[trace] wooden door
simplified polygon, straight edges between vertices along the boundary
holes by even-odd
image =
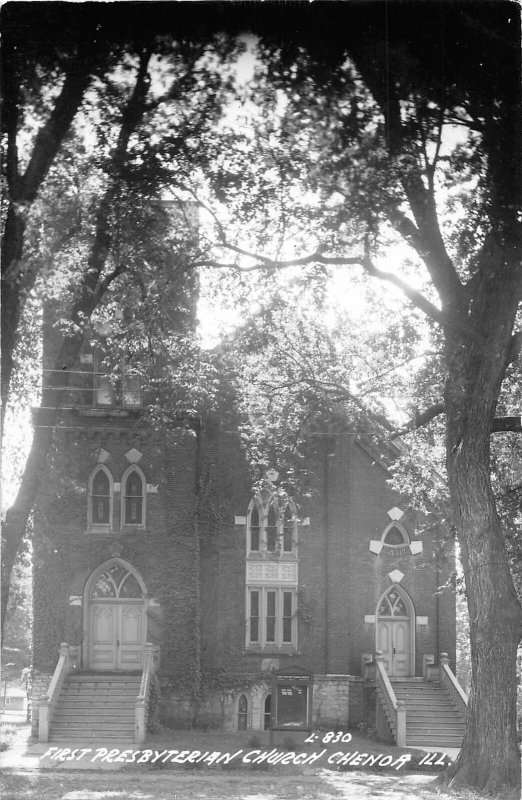
[[[113,670],[117,668],[117,652],[119,617],[118,605],[114,603],[92,603],[90,610],[90,644],[89,665],[91,669],[108,670]]]
[[[410,675],[410,645],[409,620],[389,619],[382,619],[378,621],[377,644],[377,649],[382,651],[386,670],[391,677],[406,677]]]
[[[143,634],[144,622],[143,604],[136,604],[126,603],[119,606],[119,630],[117,652],[117,668],[124,670],[137,670],[142,668],[142,660],[144,640]]]
[[[393,620],[392,625],[392,675],[395,677],[406,677],[410,675],[410,624],[409,620]]]
[[[143,659],[144,631],[144,611],[142,603],[116,603],[92,603],[91,608],[91,630],[89,668],[99,670],[138,670],[142,668]]]
[[[113,559],[102,566],[89,583],[86,596],[88,602],[86,623],[89,634],[87,650],[87,659],[89,668],[97,670],[140,670],[143,664],[143,649],[146,639],[145,588],[143,582],[131,567],[118,559]]]

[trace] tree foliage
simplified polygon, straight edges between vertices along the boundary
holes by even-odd
[[[402,428],[404,433],[445,414],[445,469],[452,522],[460,543],[469,611],[473,678],[467,731],[460,757],[450,772],[455,780],[489,790],[520,784],[520,759],[515,737],[516,651],[522,632],[522,612],[510,573],[508,550],[517,555],[506,527],[508,495],[499,488],[509,477],[502,445],[489,443],[493,431],[521,431],[517,391],[512,389],[511,376],[520,376],[520,333],[516,320],[521,298],[520,51],[519,31],[512,6],[479,4],[474,7],[433,5],[421,8],[375,4],[364,8],[362,15],[370,35],[363,38],[349,10],[332,16],[332,7],[309,9],[297,31],[260,32],[262,62],[252,100],[263,110],[251,116],[258,136],[243,135],[234,156],[223,158],[220,186],[227,188],[231,204],[250,221],[247,240],[253,240],[252,208],[264,213],[258,243],[241,246],[217,223],[218,241],[239,269],[265,272],[310,265],[353,265],[401,290],[409,302],[425,314],[435,328],[428,339],[437,355],[419,375],[419,388],[412,395],[411,422]],[[384,268],[379,259],[397,235],[409,250],[409,262]],[[237,176],[246,172],[250,195],[243,197],[236,190]],[[312,246],[303,246],[311,231]]]
[[[101,325],[112,343],[131,337],[136,370],[148,348],[164,379],[171,377],[157,354],[166,331],[154,313],[157,297],[192,291],[185,274],[198,266],[231,268],[239,286],[253,272],[266,278],[265,299],[256,324],[242,330],[246,359],[237,372],[257,377],[263,393],[245,398],[255,432],[258,407],[270,424],[258,426],[256,459],[275,449],[287,455],[297,443],[309,407],[319,415],[339,401],[363,415],[354,388],[367,387],[374,415],[381,412],[386,370],[428,349],[430,354],[413,375],[400,377],[411,400],[409,420],[394,431],[405,434],[424,423],[444,424],[444,465],[452,523],[460,543],[470,617],[472,688],[467,733],[459,759],[451,771],[455,780],[489,790],[520,785],[520,761],[515,732],[515,668],[522,616],[509,567],[508,548],[516,559],[517,543],[505,521],[517,519],[518,478],[506,432],[491,445],[495,430],[521,432],[518,408],[521,340],[516,318],[521,299],[520,60],[519,14],[511,4],[320,4],[289,8],[280,3],[268,9],[216,4],[206,5],[204,21],[184,27],[176,14],[165,28],[164,12],[152,3],[146,23],[121,26],[116,34],[51,38],[48,59],[42,45],[29,53],[16,36],[8,42],[8,52],[21,48],[5,72],[7,209],[5,228],[9,331],[4,341],[11,359],[24,305],[41,274],[58,278],[56,254],[63,254],[67,268],[58,301],[66,306],[53,374],[43,404],[58,407],[65,397],[64,376],[76,360],[86,331]],[[337,267],[378,279],[419,311],[413,320],[405,309],[396,313],[386,341],[380,341],[378,327],[339,329],[338,334],[359,346],[335,348],[330,329],[314,322],[314,307],[322,310],[321,285]],[[215,231],[202,230],[198,244],[169,242],[172,259],[152,236],[130,245],[132,229],[146,232],[148,209],[166,184],[199,200],[211,214]],[[259,57],[253,82],[240,96],[247,125],[231,125],[226,114],[218,121],[228,77],[222,61],[234,52],[233,34],[248,31],[257,36]],[[9,577],[52,434],[38,433],[18,500],[7,519],[4,574]],[[55,231],[41,208],[42,227],[29,230],[33,207],[46,184],[54,201],[53,166],[62,148],[67,190]],[[318,292],[304,317],[286,310],[291,291],[273,277],[284,267],[291,268],[297,290],[301,277]],[[97,145],[96,157],[71,123],[80,108]],[[119,292],[139,313],[120,322],[115,314]],[[85,174],[73,190],[70,178],[85,147]],[[414,449],[427,452],[430,440],[415,434]],[[268,371],[264,377],[255,353],[262,347]],[[293,404],[288,386],[299,386],[298,405]],[[87,184],[91,205],[83,206],[81,191]],[[275,423],[283,417],[289,424],[283,436]],[[22,91],[27,69],[31,73],[26,96]],[[357,358],[358,386],[350,386]],[[17,148],[27,139],[25,162]],[[426,315],[428,327],[418,327],[419,314]],[[171,332],[169,350],[180,343]],[[297,435],[292,443],[286,434],[291,427]],[[39,156],[33,173],[31,154]],[[33,240],[33,252],[22,249]]]

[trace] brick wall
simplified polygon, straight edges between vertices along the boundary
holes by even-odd
[[[369,712],[360,681],[350,682],[345,676],[361,676],[362,655],[375,652],[375,617],[379,598],[394,583],[389,574],[397,569],[402,575],[399,584],[409,595],[417,622],[413,627],[416,675],[422,674],[422,655],[448,651],[453,668],[455,659],[455,609],[453,592],[436,590],[449,576],[453,561],[438,565],[431,535],[415,536],[420,522],[388,484],[389,476],[379,459],[350,433],[309,439],[307,488],[297,500],[300,519],[309,518],[310,525],[299,525],[299,601],[307,613],[298,616],[298,647],[296,653],[253,653],[245,649],[245,525],[235,525],[235,516],[245,516],[251,496],[251,481],[232,415],[204,422],[199,437],[192,429],[179,428],[160,438],[143,426],[137,413],[99,414],[74,411],[64,413],[35,510],[34,561],[34,666],[45,675],[54,669],[60,642],[85,647],[84,593],[87,580],[96,568],[113,557],[121,557],[141,574],[148,594],[147,639],[161,646],[160,672],[173,715],[182,718],[193,715],[192,696],[204,685],[212,698],[212,682],[226,674],[239,673],[262,681],[269,670],[295,664],[322,676],[340,675],[339,681],[317,680],[317,706],[329,719],[360,720]],[[87,533],[88,480],[102,450],[108,454],[104,463],[117,483],[130,464],[125,455],[132,447],[142,453],[138,463],[148,484],[158,489],[147,494],[146,527],[142,530],[121,530],[118,494],[114,506],[114,529],[110,535]],[[401,522],[413,541],[422,540],[423,552],[413,556],[408,550],[371,552],[369,542],[380,540],[394,506],[404,511]]]

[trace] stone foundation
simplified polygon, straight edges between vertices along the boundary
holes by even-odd
[[[186,697],[174,693],[164,694],[161,706],[161,723],[172,728],[219,729],[229,731],[236,731],[242,726],[252,730],[265,730],[265,700],[271,692],[271,681],[259,682],[242,691],[238,690],[216,694],[198,702]],[[375,724],[375,708],[371,698],[366,696],[362,678],[344,675],[314,675],[312,716],[314,729],[333,730],[353,728],[365,721],[370,727]],[[238,703],[242,693],[247,697],[247,714],[240,717]]]

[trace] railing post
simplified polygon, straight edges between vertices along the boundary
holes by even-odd
[[[426,681],[431,681],[431,668],[435,664],[435,659],[433,654],[423,654],[423,676]]]
[[[38,738],[39,742],[49,742],[49,700],[48,695],[39,700],[38,732]]]
[[[59,658],[63,658],[64,660],[65,672],[68,673],[69,671],[69,646],[67,642],[62,642],[60,646],[59,653]]]
[[[397,709],[396,716],[397,720],[396,741],[397,746],[406,747],[406,707],[404,701],[399,700],[397,704]]]
[[[147,708],[150,680],[154,667],[154,646],[150,643],[146,643],[144,648],[143,671],[139,694],[136,700],[135,707],[135,742],[139,744],[143,743],[146,737],[147,717]]]
[[[48,742],[51,717],[66,674],[69,672],[69,646],[66,642],[62,642],[59,651],[59,659],[50,683],[48,690],[47,695],[40,700],[39,707],[38,738],[40,742]]]

